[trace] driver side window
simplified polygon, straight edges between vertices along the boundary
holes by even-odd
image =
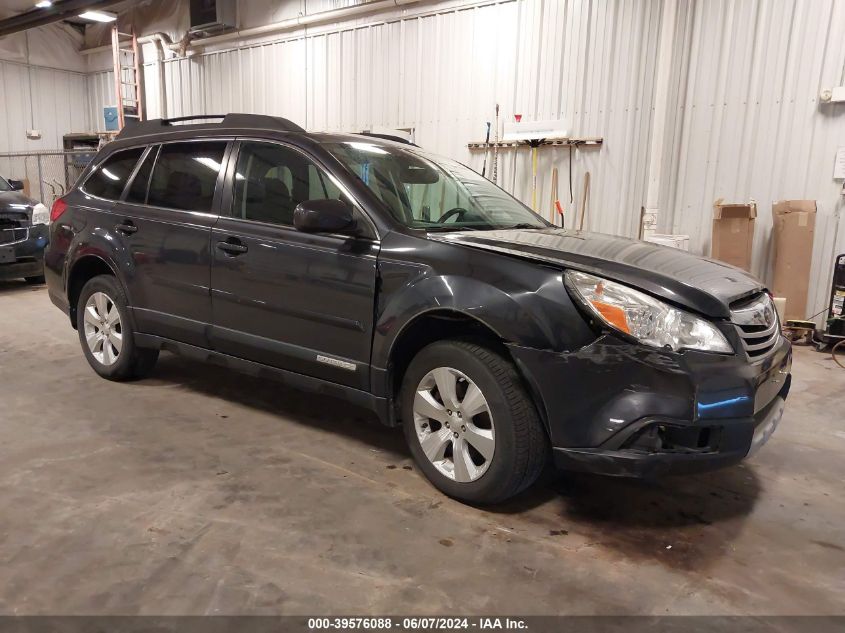
[[[240,147],[235,176],[232,216],[238,218],[288,226],[292,226],[294,210],[303,201],[317,199],[347,199],[327,174],[302,153],[278,144],[259,142],[243,142]]]

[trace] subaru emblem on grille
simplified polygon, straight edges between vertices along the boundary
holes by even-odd
[[[768,326],[772,325],[774,316],[772,308],[767,305],[761,309],[755,310],[750,320],[750,324]]]
[[[768,295],[761,293],[756,297],[744,303],[744,305],[734,306],[731,312],[731,320],[737,328],[745,350],[750,358],[759,358],[769,353],[775,348],[780,336],[777,315],[772,301]]]

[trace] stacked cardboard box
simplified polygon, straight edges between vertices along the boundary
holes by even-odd
[[[807,299],[810,277],[817,206],[815,200],[785,200],[773,203],[773,228],[772,232],[773,250],[773,278],[772,291],[775,296],[786,298],[785,314],[787,319],[805,319],[809,316],[807,312]]]
[[[720,198],[714,205],[713,227],[712,234],[711,257],[740,268],[750,272],[755,221],[757,213],[756,203],[744,204],[723,203]]]
[[[807,303],[813,248],[815,220],[817,211],[816,202],[812,200],[783,200],[773,204],[772,252],[773,272],[773,282],[770,288],[774,296],[786,298],[785,319],[806,319]],[[755,203],[744,204],[724,203],[720,198],[714,205],[711,257],[749,271],[751,267],[755,222],[757,211]]]

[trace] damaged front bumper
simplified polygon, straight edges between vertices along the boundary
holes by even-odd
[[[535,394],[552,440],[555,463],[560,468],[620,476],[645,477],[700,472],[734,465],[764,445],[780,422],[791,381],[791,346],[784,338],[766,358],[753,363],[740,355],[723,355],[694,352],[677,353],[650,349],[606,335],[579,351],[565,354],[510,345],[510,351]]]

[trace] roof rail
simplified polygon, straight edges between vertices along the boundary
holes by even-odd
[[[405,144],[411,145],[415,147],[420,147],[408,139],[395,135],[367,131],[363,131],[357,134],[364,136],[383,139],[400,143]]]
[[[256,128],[290,132],[305,132],[305,130],[288,119],[267,115],[235,113],[231,113],[224,115],[215,115],[211,114],[186,116],[163,119],[154,119],[132,123],[128,123],[118,135],[116,139],[122,139],[155,134],[165,132],[177,126],[173,124],[191,121],[206,122],[211,119],[221,119],[216,123],[206,123],[204,124],[226,128]]]

